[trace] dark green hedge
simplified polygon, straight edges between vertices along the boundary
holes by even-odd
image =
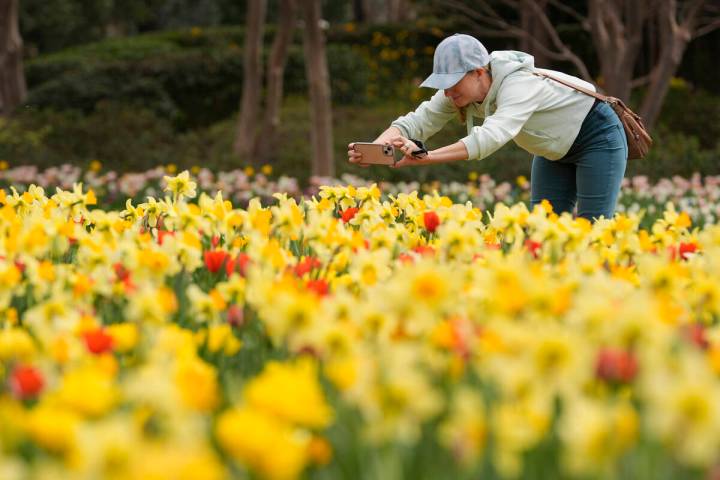
[[[242,85],[243,61],[242,48],[243,28],[190,29],[108,40],[47,55],[28,62],[26,69],[29,91],[28,105],[39,108],[77,109],[90,114],[99,100],[111,100],[141,106],[171,120],[178,130],[208,125],[226,117],[237,110]],[[356,29],[352,24],[338,26],[329,32],[327,51],[333,101],[342,104],[365,104],[369,101],[401,95],[407,97],[418,94],[416,84],[431,68],[433,47],[446,32],[435,26],[420,25],[412,29],[387,27],[371,30]],[[303,52],[300,33],[296,32],[296,39],[290,51],[285,77],[286,93],[301,94],[307,89]],[[271,44],[274,33],[273,28],[268,28],[265,39],[267,45]]]

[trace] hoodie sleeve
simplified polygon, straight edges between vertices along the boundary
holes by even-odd
[[[484,158],[493,153],[518,134],[524,125],[540,104],[542,83],[539,79],[528,72],[506,77],[499,88],[496,100],[497,106],[495,113],[486,117],[482,126],[473,127],[469,135],[461,139],[468,151],[469,155],[468,160]]]
[[[414,138],[424,141],[439,131],[458,111],[451,101],[445,97],[443,90],[438,90],[430,99],[421,103],[415,111],[399,117],[390,124],[397,127],[406,138]]]

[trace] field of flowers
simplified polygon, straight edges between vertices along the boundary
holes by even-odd
[[[317,195],[321,185],[349,185],[369,187],[375,183],[381,191],[381,198],[402,193],[431,194],[435,191],[457,203],[472,202],[474,206],[484,211],[501,202],[507,205],[523,202],[529,205],[530,183],[526,177],[518,177],[514,183],[496,181],[490,175],[471,172],[467,182],[394,183],[383,181],[370,181],[347,173],[339,178],[311,177],[309,186],[303,189],[297,179],[281,175],[274,177],[271,165],[265,165],[257,171],[252,167],[217,173],[197,165],[190,170],[196,180],[198,191],[213,195],[219,191],[236,206],[246,208],[251,198],[258,198],[266,204],[274,202],[273,193],[284,193],[298,201],[302,198]],[[93,161],[86,170],[76,166],[65,165],[40,171],[35,166],[21,166],[8,169],[4,162],[0,161],[0,188],[14,187],[21,193],[33,184],[54,192],[56,186],[68,191],[78,182],[95,191],[103,208],[123,209],[126,199],[132,199],[135,203],[144,202],[147,196],[162,196],[164,186],[162,180],[166,175],[176,173],[176,166],[172,164],[143,172],[125,173],[104,170],[101,162]],[[640,226],[648,229],[659,219],[670,201],[678,210],[687,212],[694,224],[699,226],[720,221],[720,175],[702,177],[696,174],[691,178],[675,177],[652,183],[644,175],[624,179],[617,207],[618,212],[640,214]]]
[[[188,175],[109,179],[93,172],[72,179],[86,182],[49,191],[74,173],[58,168],[50,179],[34,171],[26,183],[6,169],[3,179],[19,187],[0,191],[0,479],[176,478],[181,479],[262,478],[276,479],[603,478],[646,479],[711,478],[720,466],[720,225],[694,223],[697,218],[670,202],[681,188],[696,189],[696,181],[674,181],[648,195],[664,195],[650,227],[641,227],[642,196],[622,214],[593,223],[554,213],[547,202],[530,212],[524,202],[490,203],[525,187],[494,185],[488,177],[429,193],[386,191],[376,185],[321,185],[313,196],[271,192],[293,184],[290,179],[249,181],[249,171],[211,177],[200,169],[196,181]],[[718,213],[716,202],[703,214],[700,195],[694,197],[703,221]],[[239,205],[247,192],[256,193],[260,181],[266,194]],[[717,181],[708,180],[699,186],[715,193]]]

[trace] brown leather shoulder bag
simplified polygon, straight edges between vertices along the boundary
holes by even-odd
[[[622,102],[619,98],[603,95],[565,81],[547,74],[540,72],[533,72],[538,76],[548,78],[607,103],[611,106],[622,123],[626,134],[628,149],[628,159],[640,159],[645,157],[653,142],[642,121],[641,117],[634,112]]]

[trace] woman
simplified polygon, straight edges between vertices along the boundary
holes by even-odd
[[[402,150],[404,157],[394,166],[424,165],[485,158],[510,140],[533,155],[531,175],[531,207],[547,199],[557,213],[572,212],[577,202],[578,216],[592,220],[600,217],[611,218],[614,214],[617,198],[627,162],[627,142],[622,124],[610,106],[551,79],[538,76],[532,72],[542,72],[594,91],[593,85],[578,78],[559,72],[535,68],[532,56],[519,51],[495,51],[490,54],[478,40],[468,35],[454,34],[441,42],[435,50],[433,72],[420,86],[438,89],[429,101],[425,101],[414,111],[398,118],[373,143],[390,143]],[[418,148],[413,139],[425,140],[436,133],[452,118],[459,114],[467,123],[467,136],[453,144],[431,151],[422,159],[411,156]],[[363,157],[349,145],[349,162],[361,164]],[[473,117],[484,119],[481,126],[473,126]]]

